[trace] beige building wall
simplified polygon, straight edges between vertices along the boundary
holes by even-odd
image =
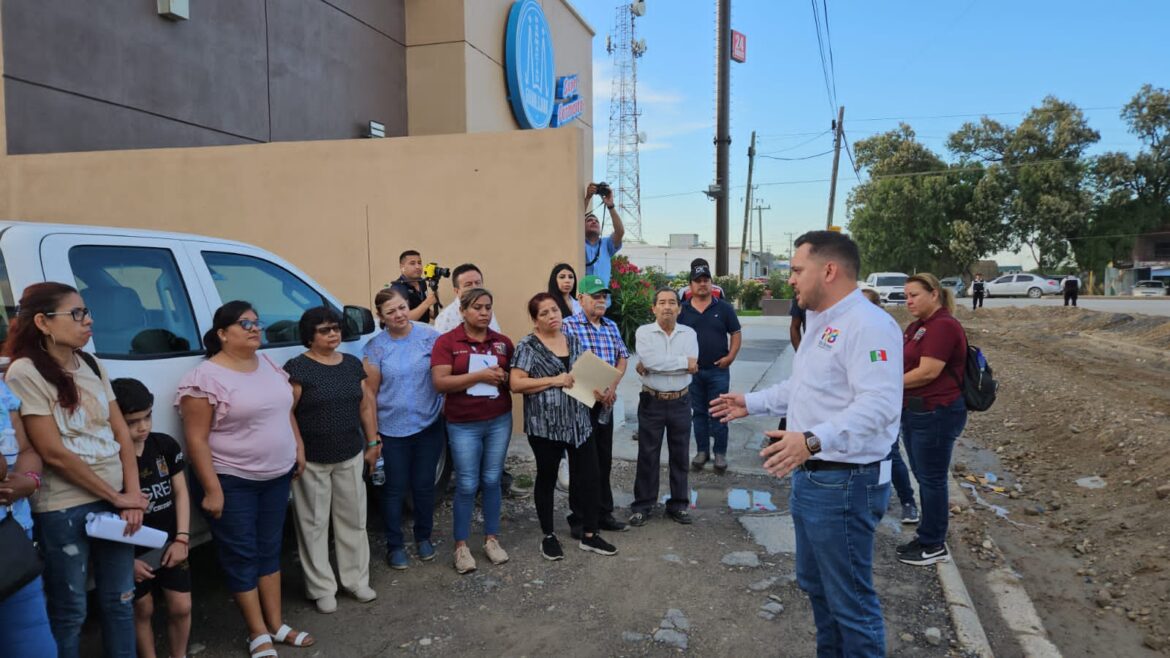
[[[371,306],[373,292],[400,274],[396,255],[411,247],[448,268],[470,260],[482,268],[487,286],[495,292],[497,316],[505,333],[519,339],[532,328],[524,306],[530,295],[546,288],[551,265],[564,260],[580,269],[583,237],[578,218],[582,131],[546,130],[386,139],[271,143],[260,145],[36,155],[0,156],[0,215],[6,219],[131,227],[203,234],[249,242],[274,252],[306,271],[345,303]],[[439,293],[445,304],[454,296],[446,280]]]
[[[508,12],[514,0],[406,0],[407,71],[409,135],[423,135],[468,132],[487,132],[519,129],[508,102],[504,66],[504,38]],[[592,172],[593,138],[592,39],[596,33],[567,0],[541,0],[553,37],[556,76],[578,73],[585,113],[570,125],[557,130],[572,130],[584,133],[581,156],[583,182]]]

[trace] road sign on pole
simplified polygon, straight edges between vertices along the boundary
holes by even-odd
[[[731,60],[742,63],[746,62],[747,42],[746,35],[732,29],[732,43]]]

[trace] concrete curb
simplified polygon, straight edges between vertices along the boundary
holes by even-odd
[[[986,579],[998,612],[1019,643],[1026,658],[1059,658],[1063,655],[1048,638],[1047,632],[1027,592],[1010,568],[1001,567],[988,572]],[[993,656],[988,640],[957,566],[953,561],[938,564],[939,576],[959,640],[965,649],[980,656]],[[950,497],[955,500],[963,500],[968,506],[973,504],[953,476],[949,479]],[[970,644],[964,638],[965,633],[971,637]]]

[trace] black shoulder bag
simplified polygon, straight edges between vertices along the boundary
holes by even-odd
[[[26,586],[43,572],[43,560],[34,543],[29,539],[25,530],[14,517],[12,508],[10,505],[7,509],[8,514],[0,523],[0,554],[4,555],[5,565],[0,572],[0,602]]]

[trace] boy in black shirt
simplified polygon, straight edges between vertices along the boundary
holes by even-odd
[[[135,562],[135,623],[139,657],[155,658],[154,635],[151,624],[154,606],[153,591],[161,590],[166,601],[168,612],[168,639],[172,656],[185,656],[191,628],[191,580],[188,562],[190,505],[185,473],[185,458],[177,440],[165,434],[152,432],[152,416],[153,396],[143,383],[135,379],[123,378],[111,382],[120,409],[127,425],[136,450],[141,491],[149,501],[142,524],[167,532],[169,541],[162,551],[161,560],[151,558],[151,549],[138,548]]]

